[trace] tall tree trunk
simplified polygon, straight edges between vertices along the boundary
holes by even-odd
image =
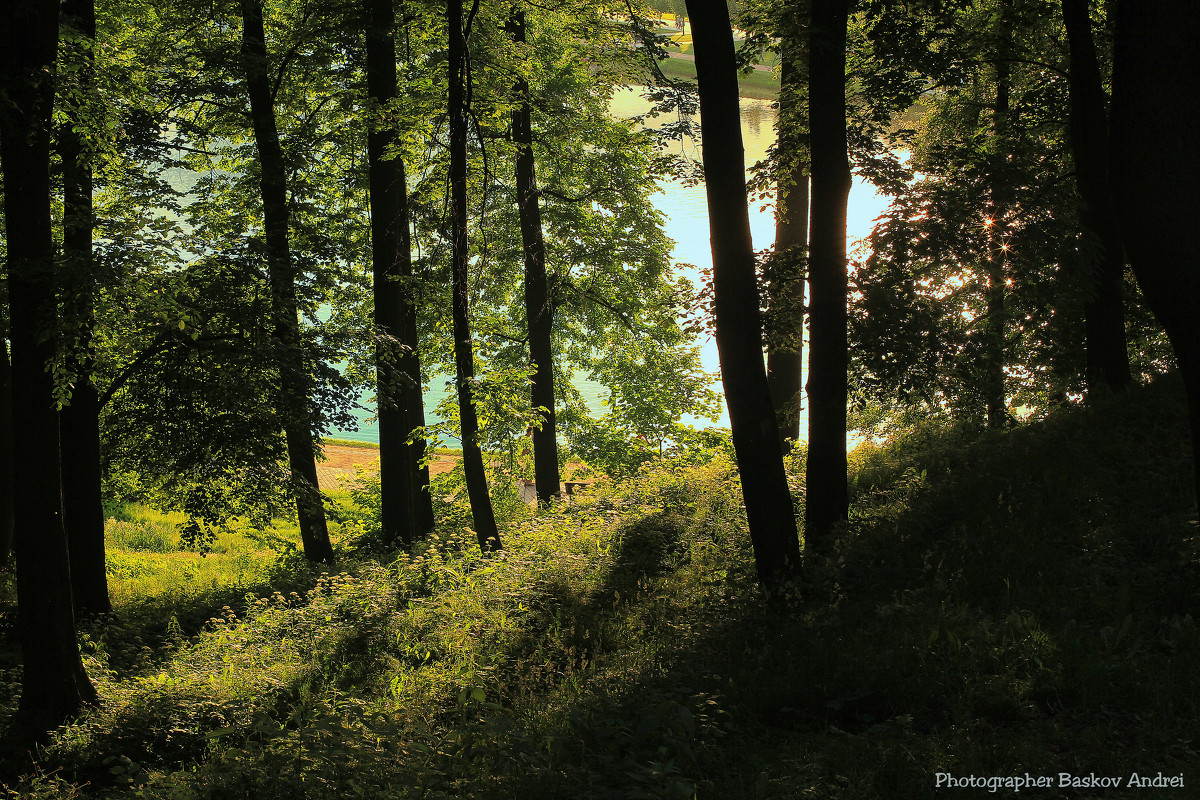
[[[412,484],[414,522],[419,536],[434,530],[435,522],[430,485],[430,468],[426,463],[427,441],[423,433],[414,436],[412,431],[425,429],[423,386],[419,345],[420,341],[416,295],[420,283],[412,271],[410,235],[410,211],[403,160],[398,159],[400,171],[400,217],[396,225],[401,234],[399,269],[402,280],[409,287],[404,296],[410,312],[403,315],[403,329],[401,341],[404,348],[400,360],[400,369],[408,377],[404,382],[404,400],[411,439],[409,460],[413,474]],[[394,53],[394,37],[390,40]]]
[[[411,254],[408,231],[406,187],[404,162],[394,150],[397,137],[391,104],[397,94],[394,36],[395,11],[391,0],[369,0],[370,19],[366,39],[368,93],[380,117],[371,121],[368,133],[368,158],[375,324],[380,337],[376,349],[378,421],[379,429],[382,538],[388,544],[398,539],[405,548],[412,544],[419,533],[415,516],[415,481],[417,477],[408,440],[412,428],[407,409],[406,383],[413,378],[401,368],[399,353],[413,308],[410,298]]]
[[[13,508],[14,494],[13,490],[14,472],[12,416],[12,379],[7,340],[0,336],[0,570],[8,567],[14,529],[13,522]]]
[[[457,391],[465,476],[475,529],[481,549],[485,552],[501,549],[501,543],[487,485],[485,469],[479,443],[479,426],[472,395],[474,379],[473,349],[469,321],[469,287],[467,225],[467,106],[469,98],[464,97],[467,77],[467,44],[462,11],[462,0],[447,0],[447,15],[449,38],[449,75],[448,114],[450,122],[450,170],[453,290],[453,325]]]
[[[83,667],[76,639],[67,539],[63,521],[58,426],[53,377],[48,368],[54,360],[57,322],[49,172],[50,127],[59,18],[56,0],[12,0],[2,12],[0,45],[7,110],[0,120],[0,157],[3,168],[12,352],[14,450],[23,454],[22,469],[15,474],[15,556],[17,561],[18,627],[22,650],[22,691],[15,725],[22,735],[36,735],[61,723],[97,697]]]
[[[782,439],[799,440],[800,426],[804,321],[804,294],[806,250],[808,244],[809,196],[807,165],[796,153],[784,151],[780,154],[785,164],[777,188],[775,256],[768,279],[768,304],[775,322],[777,339],[768,349],[766,373]],[[803,79],[797,44],[785,41],[782,50],[781,82],[783,86],[781,102],[801,103]],[[782,135],[785,125],[796,124],[797,109],[780,106],[779,117]],[[781,135],[779,141],[794,141],[794,137]]]
[[[1148,2],[1125,1],[1117,4],[1112,107],[1111,172],[1115,197],[1128,259],[1147,301],[1172,342],[1187,393],[1195,463],[1200,465],[1200,263],[1200,225],[1196,225],[1200,180],[1200,60],[1196,56],[1196,42],[1200,40],[1200,6],[1190,0],[1159,0]],[[1200,470],[1195,471],[1197,499],[1200,499]]]
[[[290,254],[289,229],[285,165],[279,140],[270,85],[261,0],[240,0],[243,19],[242,62],[245,73],[255,140],[260,160],[266,254],[271,287],[274,336],[281,379],[280,410],[283,422],[304,552],[309,561],[332,563],[333,557],[322,500],[318,485],[311,420],[310,380],[306,370],[299,326],[294,267]]]
[[[716,339],[725,394],[759,580],[769,601],[781,601],[786,584],[800,572],[800,552],[793,506],[783,466],[779,434],[763,364],[763,345],[753,247],[750,232],[734,44],[725,0],[688,0],[687,7],[694,37],[700,101],[703,162],[714,269]]]
[[[1007,15],[1009,0],[1000,0],[995,67],[996,97],[993,109],[993,141],[990,167],[991,197],[988,231],[989,239],[986,269],[987,286],[986,290],[985,345],[983,388],[987,424],[989,428],[1001,428],[1009,422],[1004,369],[1005,365],[1007,252],[1005,244],[1009,200],[1007,156],[1009,148],[1010,84],[1010,37]]]
[[[406,409],[411,429],[423,429],[425,425],[421,370],[418,347],[419,341],[417,314],[414,306],[413,313],[407,316],[404,332],[404,343],[409,349],[401,356],[401,368],[409,378],[404,388]],[[430,486],[430,473],[428,465],[423,463],[426,455],[428,441],[420,434],[410,444],[410,463],[414,472],[413,485],[414,520],[418,534],[424,534],[433,530],[435,523]],[[407,200],[404,209],[407,217]]]
[[[553,308],[548,291],[539,197],[536,180],[531,127],[530,90],[525,78],[520,78],[514,88],[521,102],[512,112],[513,139],[517,147],[516,168],[517,195],[524,256],[524,292],[531,364],[535,371],[531,383],[531,402],[534,409],[544,409],[541,428],[533,430],[535,484],[539,504],[547,504],[559,496],[560,480],[556,434],[552,339]],[[524,12],[514,8],[510,15],[509,29],[514,41],[521,44],[526,41]]]
[[[848,517],[846,429],[847,415],[847,297],[848,279],[846,253],[847,203],[851,182],[847,145],[845,84],[847,0],[812,0],[809,54],[809,89],[811,160],[811,212],[809,278],[810,369],[806,387],[809,404],[809,435],[806,480],[806,546],[816,552],[826,552],[834,526]]]
[[[1094,238],[1100,248],[1089,270],[1089,296],[1085,304],[1086,378],[1089,395],[1105,387],[1111,391],[1121,391],[1132,383],[1126,338],[1122,292],[1124,252],[1108,174],[1108,124],[1102,80],[1094,45],[1087,0],[1062,0],[1062,8],[1070,49],[1069,93],[1070,99],[1070,140],[1074,158],[1080,204],[1080,224],[1085,234]]]
[[[65,521],[70,555],[74,605],[77,613],[103,613],[111,611],[105,560],[104,519],[101,487],[100,442],[98,393],[91,379],[94,362],[94,274],[92,248],[93,214],[91,164],[78,129],[77,108],[68,109],[68,122],[58,130],[58,149],[62,162],[64,189],[63,240],[65,278],[62,282],[64,308],[78,325],[70,366],[75,378],[70,402],[60,411],[61,457]],[[63,21],[80,36],[94,43],[96,32],[94,0],[66,0],[62,7]],[[79,74],[85,91],[91,82],[93,51],[90,46],[78,49],[85,63]]]

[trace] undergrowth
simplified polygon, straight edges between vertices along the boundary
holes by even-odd
[[[789,617],[768,614],[758,593],[734,469],[721,452],[648,465],[635,478],[509,523],[502,555],[483,558],[461,513],[410,552],[381,555],[364,547],[335,574],[259,573],[245,582],[290,575],[296,586],[248,588],[193,627],[174,624],[136,667],[116,662],[109,645],[84,649],[103,704],[60,731],[8,790],[18,797],[268,798],[401,797],[448,798],[925,798],[934,796],[937,772],[964,776],[1181,774],[1195,791],[1200,708],[1196,527],[1184,412],[1176,385],[1167,384],[1003,432],[976,434],[936,425],[914,426],[888,445],[864,445],[852,456],[852,517],[827,560],[808,564],[807,596]],[[1070,797],[1185,797],[1189,789],[1074,790]],[[1022,791],[1021,797],[1064,797],[1056,786]],[[802,489],[802,460],[796,457],[791,485]],[[155,540],[152,527],[125,542]],[[163,556],[148,546],[131,559]]]

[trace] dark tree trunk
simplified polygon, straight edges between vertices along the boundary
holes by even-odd
[[[535,482],[539,504],[547,504],[559,496],[560,480],[556,434],[552,339],[553,310],[548,291],[539,197],[536,180],[531,127],[530,88],[522,77],[515,88],[521,103],[512,113],[513,139],[517,147],[516,170],[517,195],[524,254],[524,292],[530,349],[531,364],[535,371],[531,383],[531,402],[534,409],[544,409],[541,427],[533,431]],[[515,42],[525,43],[525,12],[513,9],[508,27]]]
[[[13,489],[14,473],[11,389],[12,385],[11,366],[9,361],[7,340],[0,338],[0,570],[8,566],[13,534]]]
[[[332,563],[333,557],[322,500],[318,485],[311,420],[310,380],[306,369],[299,326],[294,267],[290,254],[286,169],[278,135],[269,76],[261,0],[240,0],[243,19],[242,61],[245,73],[255,140],[260,160],[266,257],[271,287],[274,336],[280,373],[280,405],[304,551],[309,561]]]
[[[783,466],[779,434],[763,364],[763,345],[753,247],[750,234],[734,45],[725,0],[687,0],[694,38],[700,98],[703,161],[714,268],[716,339],[725,394],[759,580],[769,600],[781,600],[784,586],[800,572],[800,552],[793,506]]]
[[[769,346],[767,358],[768,381],[782,439],[799,440],[800,432],[804,315],[805,251],[808,245],[809,195],[807,164],[794,153],[782,152],[785,164],[777,188],[775,260],[768,278],[768,304],[777,327],[774,346]],[[797,103],[801,101],[802,77],[796,45],[784,42],[781,81],[785,90],[781,99],[788,98]],[[796,110],[781,107],[779,112],[780,126],[795,124]],[[793,139],[781,135],[781,141]]]
[[[1195,463],[1200,464],[1200,242],[1197,201],[1200,196],[1200,60],[1196,56],[1196,42],[1200,40],[1200,6],[1190,0],[1158,0],[1150,2],[1125,1],[1117,5],[1112,108],[1111,169],[1114,193],[1128,259],[1149,305],[1171,339],[1187,392]],[[1200,500],[1200,471],[1196,472],[1196,493]]]
[[[467,223],[467,141],[468,130],[466,87],[467,41],[463,25],[462,0],[447,0],[447,13],[449,40],[449,75],[448,112],[450,123],[450,170],[453,289],[453,325],[457,391],[465,476],[475,529],[481,549],[485,552],[501,549],[501,543],[488,489],[484,464],[478,440],[479,428],[472,393],[474,378],[473,350],[469,321],[469,289]]]
[[[845,85],[847,0],[813,0],[811,16],[809,55],[809,106],[811,153],[811,213],[809,279],[810,366],[806,389],[809,402],[809,436],[806,481],[806,547],[818,552],[826,552],[834,526],[848,518],[846,428],[847,406],[847,295],[848,281],[846,251],[847,202],[851,181],[847,147]]]
[[[67,539],[64,527],[59,454],[59,430],[52,375],[47,369],[54,359],[57,322],[49,172],[50,125],[53,96],[52,80],[58,37],[58,3],[52,0],[13,0],[3,10],[0,52],[4,69],[0,86],[7,95],[0,136],[0,156],[3,168],[12,348],[12,396],[14,450],[23,454],[22,469],[15,473],[14,504],[18,597],[18,628],[22,651],[22,690],[15,727],[22,736],[36,735],[58,725],[97,698],[83,667],[76,639]]]
[[[407,316],[404,341],[410,349],[401,358],[401,369],[412,379],[405,385],[405,402],[410,426],[414,429],[423,429],[425,425],[421,371],[418,349],[419,337],[416,311],[414,307],[414,313]],[[430,474],[428,465],[423,463],[426,455],[427,441],[423,436],[417,436],[410,445],[410,463],[414,472],[413,485],[414,520],[418,534],[424,534],[433,530],[435,521],[430,490]]]
[[[1111,391],[1121,391],[1132,383],[1126,338],[1122,291],[1124,268],[1124,252],[1109,180],[1108,124],[1102,80],[1094,45],[1087,0],[1061,0],[1070,51],[1069,93],[1070,97],[1070,139],[1074,158],[1080,203],[1080,221],[1083,231],[1099,244],[1099,251],[1089,269],[1088,298],[1085,303],[1086,379],[1089,395],[1105,387]]]
[[[58,130],[58,149],[62,162],[64,189],[63,235],[64,277],[62,281],[64,310],[74,319],[77,339],[72,350],[70,367],[75,379],[69,404],[60,411],[62,487],[71,566],[74,605],[77,613],[103,613],[111,611],[105,560],[104,521],[101,486],[100,443],[98,392],[92,381],[95,347],[93,340],[94,302],[92,171],[76,121],[71,119]],[[81,36],[94,42],[96,31],[95,9],[93,0],[66,0],[62,7],[63,21]],[[89,46],[79,56],[86,60],[80,75],[85,87],[91,80],[93,51]]]
[[[1010,86],[1009,35],[1007,15],[1008,0],[1000,0],[995,67],[996,97],[993,109],[993,150],[990,167],[991,199],[988,252],[985,272],[987,280],[986,290],[985,347],[983,389],[987,424],[989,428],[1001,428],[1009,422],[1004,370],[1007,321],[1006,297],[1007,261],[1005,243],[1009,202],[1007,157],[1009,146]]]
[[[416,473],[412,461],[413,453],[408,441],[412,426],[407,411],[406,383],[412,379],[401,366],[401,348],[413,309],[410,298],[411,254],[409,242],[404,162],[394,150],[397,140],[393,112],[386,107],[397,95],[394,35],[395,15],[392,0],[369,0],[370,19],[366,39],[368,93],[381,116],[371,121],[368,133],[368,157],[375,323],[380,337],[376,349],[378,421],[379,429],[382,538],[386,544],[398,541],[407,548],[419,535],[415,514]]]

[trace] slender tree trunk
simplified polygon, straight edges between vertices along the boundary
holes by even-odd
[[[470,99],[465,97],[467,46],[462,10],[462,0],[447,0],[447,13],[449,40],[449,76],[448,113],[450,121],[450,170],[453,289],[453,326],[458,400],[465,476],[475,529],[481,549],[485,552],[501,549],[501,543],[487,485],[485,468],[478,440],[479,428],[472,393],[474,378],[473,350],[469,320],[469,287],[467,225],[467,105]]]
[[[1200,60],[1196,56],[1196,42],[1200,40],[1200,6],[1190,0],[1159,0],[1139,3],[1129,0],[1117,4],[1112,108],[1111,169],[1114,194],[1129,262],[1148,302],[1172,342],[1187,393],[1195,463],[1200,465],[1200,263],[1200,227],[1197,223],[1197,199],[1200,195]],[[1200,500],[1200,469],[1195,473],[1197,496]]]
[[[809,71],[811,166],[811,207],[809,292],[810,353],[807,392],[809,403],[809,435],[806,481],[806,546],[816,552],[826,552],[834,527],[848,516],[846,429],[847,406],[847,299],[848,279],[846,253],[847,203],[851,182],[847,145],[845,85],[847,0],[813,0],[810,30]]]
[[[401,358],[401,368],[409,377],[405,387],[405,402],[411,429],[421,429],[425,428],[421,369],[418,348],[419,338],[416,307],[406,319],[404,333],[404,342],[409,348]],[[414,520],[418,534],[424,534],[433,530],[435,521],[430,490],[430,474],[428,465],[423,463],[426,456],[427,440],[421,435],[414,438],[410,446],[411,453],[410,462],[414,471],[413,486]],[[405,207],[407,213],[407,201]]]
[[[536,180],[531,127],[530,90],[525,78],[519,78],[515,90],[522,103],[512,111],[513,139],[517,147],[516,176],[519,214],[524,256],[524,291],[531,363],[535,371],[531,383],[531,402],[534,409],[543,409],[541,427],[533,431],[535,482],[539,504],[547,504],[559,496],[560,480],[556,432],[552,340],[553,308],[548,291],[539,197]],[[526,42],[524,11],[513,8],[508,27],[515,43]]]
[[[79,325],[71,359],[74,386],[70,402],[59,412],[62,441],[62,473],[65,519],[70,554],[74,604],[77,613],[103,613],[111,611],[105,560],[104,519],[101,486],[99,407],[97,390],[92,381],[95,347],[93,340],[94,320],[94,275],[92,249],[93,214],[91,166],[75,119],[71,119],[58,130],[58,149],[62,162],[64,189],[63,241],[65,279],[61,281],[64,307]],[[62,7],[63,21],[84,38],[94,42],[96,31],[94,0],[66,0]],[[80,73],[84,87],[91,82],[93,51],[89,46],[80,52],[86,63]]]
[[[702,150],[714,268],[716,338],[723,384],[760,584],[770,601],[781,601],[786,584],[800,572],[800,552],[793,506],[783,466],[779,434],[763,364],[763,345],[753,247],[750,233],[735,56],[728,11],[724,0],[688,0],[687,7],[694,37],[700,99]]]
[[[794,153],[786,152],[781,154],[786,164],[777,188],[775,260],[768,278],[769,305],[775,318],[778,339],[767,353],[767,376],[782,439],[798,440],[800,435],[800,414],[802,406],[802,374],[804,319],[804,296],[806,249],[808,244],[809,198],[807,164]],[[801,103],[802,77],[796,44],[784,42],[781,79],[784,89],[781,99]],[[779,111],[780,126],[794,124],[797,110],[781,107]],[[790,139],[781,135],[781,142]]]
[[[22,469],[15,473],[15,556],[17,561],[18,627],[23,659],[22,688],[16,727],[22,736],[36,735],[60,724],[97,697],[81,662],[76,638],[67,541],[64,527],[59,456],[59,431],[52,374],[47,369],[54,359],[57,321],[49,175],[50,124],[53,99],[52,78],[58,39],[58,3],[53,0],[10,0],[1,16],[0,54],[4,69],[0,87],[5,91],[7,109],[0,122],[0,158],[3,164],[5,215],[12,349],[14,451],[23,453]]]
[[[274,333],[281,379],[280,411],[283,421],[301,534],[305,555],[310,561],[332,563],[333,554],[317,479],[314,443],[311,422],[310,380],[306,370],[299,326],[294,267],[290,254],[289,229],[285,165],[278,135],[269,78],[261,0],[240,0],[243,19],[242,62],[245,73],[255,139],[260,161],[266,253],[271,287]]]
[[[404,547],[412,545],[418,534],[415,512],[415,472],[408,438],[411,432],[405,383],[413,378],[402,370],[399,351],[413,308],[410,298],[411,254],[409,242],[404,162],[394,150],[398,139],[389,104],[397,95],[394,37],[395,12],[391,0],[369,0],[370,23],[366,33],[368,91],[382,118],[371,121],[368,133],[368,158],[375,323],[380,337],[376,349],[378,421],[379,429],[382,537],[386,544],[399,540]]]
[[[8,567],[14,529],[13,522],[13,506],[14,496],[13,489],[14,473],[12,415],[12,385],[11,366],[9,360],[7,340],[0,338],[0,570]]]
[[[1089,296],[1085,304],[1086,376],[1089,395],[1102,388],[1120,392],[1132,383],[1127,347],[1122,292],[1124,268],[1124,251],[1109,181],[1108,124],[1102,80],[1093,40],[1087,0],[1062,0],[1062,8],[1070,49],[1069,93],[1070,97],[1070,139],[1074,158],[1080,203],[1080,222],[1085,234],[1094,238],[1100,249],[1089,269]]]
[[[996,97],[993,109],[993,138],[990,170],[991,200],[988,253],[985,273],[987,278],[985,332],[985,351],[983,387],[987,424],[989,428],[1001,428],[1009,422],[1004,369],[1005,365],[1007,252],[1005,243],[1009,202],[1007,155],[1009,150],[1010,82],[1010,47],[1007,14],[1009,0],[1000,0],[995,67]]]

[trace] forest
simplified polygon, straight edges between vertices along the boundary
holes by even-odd
[[[5,0],[0,27],[0,798],[690,798],[1191,797],[1200,783],[1200,376],[1200,6],[1188,0],[351,0]],[[686,192],[703,199],[702,234],[668,235]],[[848,209],[865,191],[884,209],[860,232]],[[683,261],[684,238],[706,239],[712,260]],[[765,119],[771,128],[760,153],[745,137]]]

